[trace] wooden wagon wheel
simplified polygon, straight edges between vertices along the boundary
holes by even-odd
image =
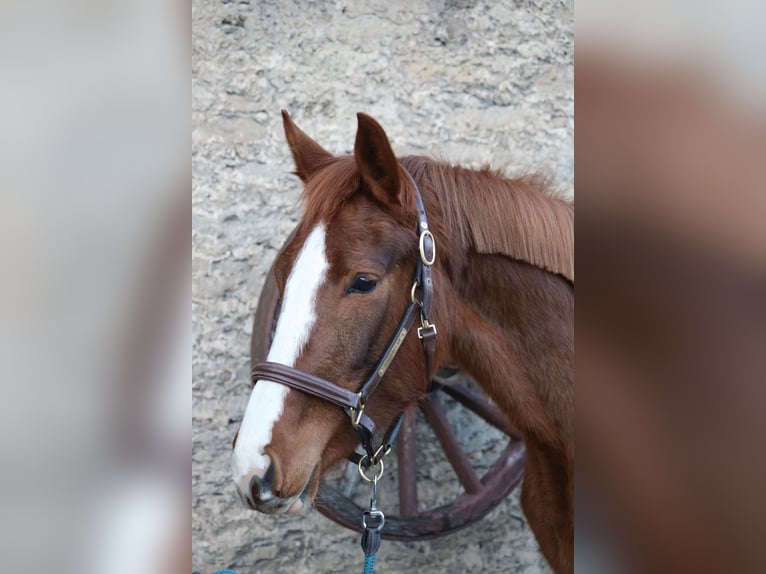
[[[465,377],[452,373],[447,377],[437,375],[432,383],[432,388],[424,400],[408,409],[395,445],[398,485],[399,515],[387,511],[385,526],[381,534],[384,539],[399,540],[425,540],[454,532],[479,520],[508,495],[521,482],[524,465],[524,444],[506,416]],[[433,431],[464,491],[452,501],[434,508],[422,509],[418,499],[416,459],[416,429],[418,408]],[[508,444],[483,476],[479,476],[448,420],[441,395],[459,404],[505,434]],[[322,481],[315,502],[320,512],[332,520],[350,529],[362,531],[360,520],[363,509],[354,499],[358,482],[355,465],[353,471],[346,474],[339,485],[326,479]],[[265,359],[272,341],[280,309],[280,298],[272,267],[263,287],[255,315],[251,343],[251,361],[253,365]]]

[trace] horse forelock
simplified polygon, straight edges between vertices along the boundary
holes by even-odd
[[[301,197],[301,201],[304,207],[304,219],[310,225],[320,221],[327,222],[333,220],[351,196],[359,190],[361,182],[361,177],[352,156],[340,156],[332,159],[321,169],[317,170],[306,183]]]
[[[353,156],[337,156],[325,163],[322,168],[316,171],[306,183],[300,200],[304,208],[303,224],[314,225],[320,221],[333,222],[352,197],[363,196],[375,204],[392,219],[398,223],[410,225],[414,230],[417,220],[415,205],[414,191],[402,173],[401,205],[383,204],[376,198],[369,185],[359,172],[356,160]]]

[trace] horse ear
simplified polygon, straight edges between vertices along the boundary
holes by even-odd
[[[378,122],[371,117],[363,113],[357,113],[358,127],[354,150],[355,159],[359,170],[365,180],[370,184],[373,194],[379,199],[385,203],[403,204],[400,186],[399,165],[385,132]]]
[[[313,174],[318,169],[329,160],[333,157],[331,153],[327,151],[315,141],[303,132],[292,120],[286,110],[282,110],[283,124],[286,138],[292,153],[295,165],[295,174],[305,183]]]

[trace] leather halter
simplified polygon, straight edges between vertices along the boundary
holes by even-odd
[[[416,320],[420,318],[421,326],[416,329],[423,346],[425,355],[427,380],[432,379],[437,330],[435,325],[429,321],[433,299],[433,287],[431,267],[435,261],[435,239],[429,228],[424,205],[417,185],[407,170],[401,167],[414,187],[418,218],[419,256],[414,281],[411,290],[411,301],[381,358],[358,392],[352,392],[324,379],[283,364],[271,362],[262,362],[255,365],[251,373],[251,381],[266,380],[282,384],[339,406],[348,414],[366,453],[363,457],[357,457],[356,462],[364,461],[364,466],[374,465],[390,451],[401,422],[401,414],[390,428],[378,449],[373,449],[372,442],[376,427],[371,418],[364,412],[370,398],[388,369]],[[419,289],[421,299],[416,298]]]

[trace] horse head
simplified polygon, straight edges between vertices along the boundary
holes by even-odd
[[[384,367],[385,374],[365,408],[365,414],[380,429],[387,427],[404,408],[425,394],[428,376],[424,351],[418,336],[396,330],[416,298],[413,280],[420,266],[418,197],[415,183],[400,165],[381,126],[370,117],[360,113],[353,156],[335,157],[294,125],[287,112],[283,112],[284,129],[298,176],[304,184],[303,201],[306,210],[294,234],[278,256],[273,266],[282,302],[273,342],[267,360],[330,382],[351,393],[357,393],[389,352],[392,335],[400,333],[396,355]],[[324,399],[272,380],[256,380],[235,442],[232,459],[233,478],[244,504],[265,513],[297,513],[309,506],[316,493],[322,472],[353,452],[359,443],[346,410]]]

